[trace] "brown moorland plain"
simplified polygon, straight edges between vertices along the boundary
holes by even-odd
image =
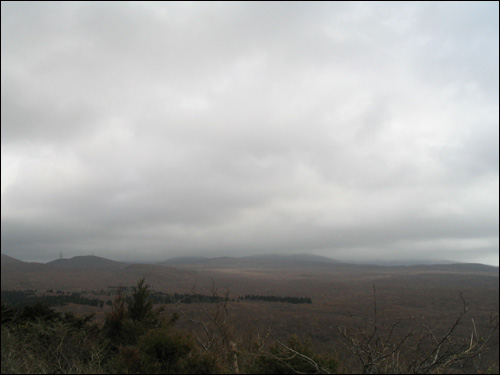
[[[246,267],[239,259],[236,266],[231,266],[227,260],[221,267],[214,262],[185,266],[189,269],[203,269],[207,278],[213,279],[221,294],[227,291],[233,296],[248,294],[303,296],[312,297],[312,305],[241,301],[230,305],[234,320],[238,327],[248,327],[247,335],[269,331],[283,340],[290,333],[310,338],[316,350],[335,352],[344,359],[346,354],[339,345],[339,326],[356,327],[368,330],[374,315],[374,285],[376,293],[377,314],[389,322],[403,318],[394,333],[403,336],[410,328],[419,329],[430,326],[437,336],[444,335],[452,325],[463,308],[461,293],[468,305],[467,316],[456,329],[457,336],[470,337],[473,328],[472,317],[478,332],[488,329],[491,315],[496,316],[499,310],[499,287],[498,268],[474,264],[429,265],[389,267],[335,263],[298,262],[294,264],[289,262],[284,266],[278,262],[267,262],[265,266],[258,267],[250,262]],[[491,349],[487,354],[488,362],[494,366],[489,370],[498,371],[498,331],[491,341]],[[188,306],[193,315],[199,310],[199,306]]]
[[[66,262],[64,267],[48,264],[21,262],[2,255],[2,290],[36,289],[40,295],[51,289],[80,292],[85,289],[87,297],[109,299],[107,295],[92,294],[91,290],[111,291],[110,286],[133,286],[139,278],[144,277],[153,290],[170,293],[228,294],[228,322],[233,340],[243,347],[270,331],[276,338],[284,340],[293,334],[310,339],[316,351],[337,353],[348,368],[353,360],[342,345],[338,326],[344,326],[351,330],[357,328],[368,329],[374,316],[374,286],[376,295],[377,318],[390,321],[402,319],[393,335],[403,335],[411,328],[431,327],[437,336],[444,334],[454,322],[464,306],[460,294],[468,304],[468,313],[454,333],[459,337],[469,338],[475,323],[478,333],[488,328],[491,315],[499,315],[499,268],[473,264],[461,264],[388,267],[346,264],[315,259],[265,258],[252,257],[240,258],[201,259],[153,265],[143,264],[114,264],[110,267],[95,267],[86,259],[83,266],[76,261],[72,266]],[[200,326],[188,320],[209,320],[216,308],[215,304],[180,304],[165,304],[165,314],[181,312],[179,326],[201,335]],[[239,300],[238,297],[247,294],[278,296],[311,297],[312,304]],[[490,371],[498,372],[498,332],[496,332],[483,359]],[[56,310],[83,313],[95,312],[97,321],[103,321],[104,312],[110,309],[106,304],[103,308],[70,304]]]

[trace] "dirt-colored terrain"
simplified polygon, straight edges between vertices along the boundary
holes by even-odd
[[[65,262],[63,266],[56,264],[27,263],[2,255],[1,290],[15,290],[36,289],[40,295],[50,289],[81,292],[86,289],[88,297],[109,300],[111,296],[94,294],[89,291],[111,291],[110,286],[132,286],[143,276],[152,289],[168,293],[190,293],[212,294],[214,285],[220,295],[227,293],[232,300],[227,304],[231,323],[240,340],[249,340],[269,330],[278,337],[284,338],[292,334],[311,339],[317,350],[340,352],[338,326],[368,325],[374,313],[374,285],[376,291],[377,313],[388,321],[405,317],[396,333],[401,334],[416,325],[433,327],[438,334],[452,324],[463,307],[460,292],[470,307],[467,316],[457,330],[457,334],[469,338],[472,328],[472,317],[478,331],[488,328],[490,314],[499,315],[499,268],[473,264],[461,264],[389,267],[352,265],[319,259],[263,258],[232,258],[185,260],[155,265],[106,262],[106,266],[97,266],[88,260]],[[238,297],[246,294],[307,297],[312,298],[312,304],[297,304],[244,300],[238,301]],[[181,309],[187,316],[203,318],[203,309],[209,314],[215,304],[165,304],[165,315]],[[57,308],[60,312],[70,310],[80,313],[96,312],[96,321],[102,321],[104,314],[111,306],[98,307],[70,305]],[[498,368],[498,331],[491,343],[493,349],[488,354],[488,360]],[[178,323],[192,329],[186,318]],[[99,259],[90,259],[99,264]]]

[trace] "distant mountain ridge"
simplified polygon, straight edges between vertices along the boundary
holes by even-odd
[[[272,274],[303,275],[347,275],[360,274],[364,275],[397,274],[448,274],[493,276],[498,277],[499,268],[480,264],[460,263],[444,265],[382,266],[341,263],[329,258],[303,254],[289,255],[267,255],[249,256],[240,258],[228,257],[211,258],[197,257],[174,258],[157,264],[127,263],[94,256],[79,256],[68,259],[57,259],[47,263],[25,262],[2,253],[1,262],[1,290],[47,289],[64,287],[72,289],[78,288],[97,289],[109,286],[132,285],[143,276],[156,288],[168,289],[171,284],[189,291],[198,280],[213,280],[219,277],[222,284],[232,285],[235,281],[240,282],[256,275],[262,275],[265,281]]]
[[[58,288],[69,290],[82,289],[99,289],[111,286],[133,286],[139,278],[145,277],[151,285],[164,287],[176,283],[176,285],[183,285],[185,291],[190,289],[196,277],[196,271],[164,266],[148,264],[134,264],[116,261],[96,256],[78,256],[68,259],[62,258],[46,263],[25,262],[3,254],[1,260],[1,290],[22,290],[33,289],[44,290]]]
[[[499,274],[499,267],[491,266],[478,263],[452,263],[448,264],[426,264],[406,266],[406,268],[411,269],[417,270],[417,269],[437,271],[440,270],[444,271],[467,272],[491,272]]]
[[[246,259],[256,259],[269,260],[269,259],[293,261],[300,261],[317,263],[342,263],[339,261],[328,257],[312,254],[301,253],[297,254],[287,254],[283,255],[279,254],[270,254],[250,256],[244,257]]]
[[[327,257],[309,254],[291,254],[287,255],[279,254],[267,254],[263,255],[256,255],[241,257],[229,257],[229,256],[209,258],[210,257],[180,257],[170,258],[156,264],[172,266],[200,266],[223,267],[261,267],[265,268],[272,267],[301,267],[319,265],[325,265],[342,264],[338,261]]]
[[[27,266],[45,266],[61,268],[99,268],[120,269],[125,268],[133,264],[149,265],[178,266],[198,266],[202,265],[221,266],[227,266],[236,265],[241,267],[248,266],[272,266],[281,265],[286,266],[295,265],[309,265],[313,264],[320,265],[367,266],[398,268],[404,267],[413,268],[453,269],[472,270],[498,270],[499,266],[493,266],[477,263],[462,263],[450,261],[420,261],[403,262],[398,261],[378,262],[349,262],[339,261],[328,257],[305,253],[295,254],[268,254],[239,257],[224,256],[218,257],[191,256],[173,257],[157,263],[145,261],[123,262],[92,255],[82,256],[77,256],[70,258],[60,258],[46,263],[36,262],[26,262],[1,253],[1,263],[4,267],[8,265]]]
[[[57,259],[47,263],[45,264],[52,267],[71,268],[101,268],[118,269],[127,267],[130,263],[120,262],[92,255],[89,256],[76,256],[68,259],[64,258]]]
[[[274,268],[306,268],[311,267],[318,268],[349,268],[360,269],[364,267],[379,269],[390,269],[404,271],[405,269],[417,271],[468,272],[485,272],[499,275],[499,267],[492,266],[476,263],[467,263],[447,262],[443,261],[437,264],[421,262],[423,263],[416,262],[412,264],[406,264],[399,262],[384,264],[342,262],[327,257],[309,254],[293,254],[289,255],[271,254],[265,255],[260,255],[241,257],[212,257],[214,258],[196,256],[192,257],[180,257],[170,258],[162,262],[156,263],[159,265],[175,267],[222,269],[225,268]]]

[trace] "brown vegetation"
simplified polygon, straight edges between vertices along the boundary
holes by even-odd
[[[462,345],[467,340],[471,352],[481,348],[481,363],[477,362],[477,355],[469,361],[464,357],[444,369],[436,365],[426,372],[461,371],[461,365],[466,371],[481,372],[498,372],[498,332],[491,336],[487,347],[481,347],[480,337],[487,337],[491,315],[497,316],[499,308],[498,268],[460,265],[404,267],[383,267],[336,264],[311,264],[259,267],[254,264],[247,266],[226,261],[222,266],[194,264],[181,268],[152,265],[132,265],[120,270],[95,269],[89,270],[47,270],[41,265],[27,269],[16,263],[16,272],[10,272],[7,265],[2,264],[2,289],[37,289],[40,294],[50,288],[77,291],[87,290],[86,297],[108,299],[109,286],[133,286],[139,278],[145,277],[152,289],[168,293],[187,293],[191,291],[204,294],[216,293],[230,297],[224,305],[208,304],[165,304],[161,317],[168,320],[175,312],[182,316],[175,325],[180,332],[189,332],[200,354],[214,354],[216,362],[224,357],[224,371],[231,372],[231,342],[236,344],[240,369],[245,368],[248,372],[260,357],[255,343],[267,336],[264,350],[281,359],[294,354],[288,349],[300,348],[317,354],[342,358],[338,365],[338,372],[364,372],[362,362],[352,346],[364,347],[362,333],[368,334],[375,327],[373,316],[373,284],[377,291],[377,332],[390,332],[394,340],[402,340],[411,329],[412,333],[404,342],[406,350],[399,352],[400,357],[411,352],[406,348],[416,348],[422,335],[422,350],[438,343],[453,328],[452,332],[439,348],[442,354],[444,342]],[[237,302],[230,299],[245,294],[288,296],[307,296],[312,298],[312,304],[293,304],[243,300]],[[69,305],[55,308],[61,312],[74,311],[78,307],[78,313],[95,312],[94,323],[103,324],[106,313],[111,311],[111,306],[98,307]],[[415,372],[424,372],[422,368],[408,367],[408,362],[400,360],[400,365]],[[295,347],[291,343],[290,336],[296,334],[300,339]],[[375,371],[389,372],[388,362]],[[462,297],[467,301],[467,311],[464,315]],[[89,291],[105,290],[104,296]],[[399,341],[389,341],[385,344],[393,345]],[[303,346],[310,339],[309,347]],[[123,356],[128,349],[123,348]]]

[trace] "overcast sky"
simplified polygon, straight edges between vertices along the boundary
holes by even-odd
[[[180,255],[246,255],[268,253],[311,253],[355,261],[427,258],[498,264],[499,228],[499,2],[402,2],[398,3],[322,2],[175,3],[171,2],[1,2],[1,252],[25,261],[50,261],[60,256],[97,255],[117,260],[161,260]]]

